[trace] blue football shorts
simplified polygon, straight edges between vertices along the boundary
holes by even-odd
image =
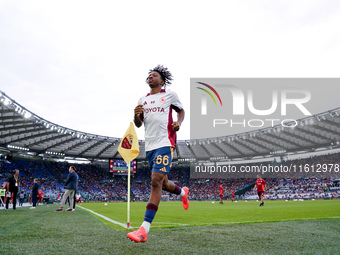
[[[146,154],[149,164],[150,167],[153,173],[154,172],[168,174],[172,165],[173,152],[173,148],[171,147],[164,147],[149,151]]]

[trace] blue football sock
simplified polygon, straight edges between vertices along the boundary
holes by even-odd
[[[158,209],[158,206],[154,205],[156,204],[148,203],[146,207],[145,218],[144,216],[144,221],[151,223],[152,223],[153,220]]]

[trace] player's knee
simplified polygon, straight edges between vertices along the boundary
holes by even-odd
[[[162,180],[162,179],[156,177],[152,177],[151,184],[152,188],[162,188],[163,185]]]

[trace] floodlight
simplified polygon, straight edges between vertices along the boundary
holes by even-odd
[[[28,119],[29,118],[33,115],[32,114],[28,112],[27,111],[24,115],[24,118]]]

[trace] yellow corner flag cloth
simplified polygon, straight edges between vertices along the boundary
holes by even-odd
[[[126,162],[130,162],[136,158],[139,154],[139,145],[137,135],[134,126],[132,122],[130,122],[130,125],[121,141],[121,142],[118,148],[118,151],[125,161]]]

